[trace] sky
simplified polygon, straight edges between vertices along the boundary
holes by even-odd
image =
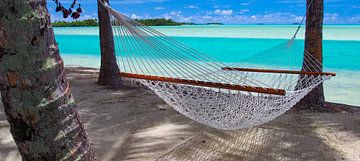
[[[288,24],[300,22],[306,10],[305,3],[306,0],[110,0],[110,5],[118,11],[134,19],[163,18],[172,19],[179,22],[188,22],[201,23],[218,22],[226,24],[255,24],[259,23],[272,24]],[[324,24],[360,24],[360,0],[325,0],[324,5]],[[97,5],[96,0],[78,0],[84,11],[80,19],[97,18]],[[48,0],[48,8],[52,17],[52,21],[63,21],[62,14],[55,12],[55,4],[52,0]],[[59,0],[66,8],[70,6],[71,0]],[[69,17],[66,21],[70,21]]]

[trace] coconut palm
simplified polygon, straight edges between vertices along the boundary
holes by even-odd
[[[99,76],[98,80],[98,84],[103,85],[111,86],[115,86],[116,87],[120,85],[121,80],[118,74],[120,72],[117,64],[116,59],[114,45],[113,34],[111,25],[110,16],[106,8],[105,8],[101,5],[99,1],[98,2],[98,8],[99,30],[100,39],[101,59],[101,64]],[[104,2],[108,3],[109,1],[108,0],[104,0]]]
[[[50,16],[46,7],[46,0],[4,0],[0,2],[0,74],[1,94],[6,116],[10,126],[10,130],[17,145],[18,149],[24,160],[74,160],[78,159],[87,160],[95,160],[94,154],[89,144],[88,137],[80,118],[71,92],[70,87],[65,75],[63,62],[59,54],[59,51],[50,22]]]

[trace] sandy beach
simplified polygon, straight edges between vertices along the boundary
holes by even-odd
[[[291,111],[268,123],[254,128],[234,131],[221,131],[204,126],[181,115],[165,103],[148,89],[124,87],[117,89],[112,89],[96,85],[97,75],[95,69],[67,67],[69,81],[71,82],[72,90],[92,145],[99,161],[135,160],[139,161],[146,160],[251,160],[317,160],[322,161],[341,160],[360,161],[360,108],[337,104],[328,103],[325,105],[340,112],[334,112],[315,113],[309,112],[297,112]],[[20,161],[21,157],[11,136],[6,118],[1,104],[0,109],[0,160],[7,161]],[[348,109],[343,112],[343,108]]]

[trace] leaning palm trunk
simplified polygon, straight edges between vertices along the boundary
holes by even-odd
[[[306,22],[305,45],[305,52],[309,53],[321,63],[319,65],[320,69],[311,69],[316,72],[322,72],[322,44],[323,37],[322,33],[323,25],[323,11],[324,7],[323,0],[307,0],[307,4],[308,8],[306,16],[307,17]],[[297,108],[302,108],[316,110],[322,110],[325,101],[323,89],[323,85],[322,83],[315,88],[298,104]],[[311,66],[309,61],[303,61],[303,66]]]
[[[100,40],[101,56],[101,64],[99,76],[98,80],[98,84],[102,85],[111,86],[119,86],[121,82],[121,80],[119,76],[119,69],[116,60],[114,45],[113,35],[112,28],[110,20],[110,16],[106,8],[105,8],[98,2],[98,7],[99,29]],[[108,4],[108,0],[103,0],[106,1]]]
[[[10,125],[10,129],[19,151],[22,156],[23,160],[74,160],[78,159],[87,160],[94,160],[94,154],[89,144],[87,134],[81,121],[71,92],[69,84],[66,78],[63,65],[50,23],[50,19],[46,6],[46,0],[5,0],[0,2],[0,79],[2,100],[7,118]]]

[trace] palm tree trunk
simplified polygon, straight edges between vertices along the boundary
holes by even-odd
[[[100,40],[101,56],[101,64],[99,76],[98,80],[98,84],[103,85],[109,86],[113,86],[118,87],[121,83],[121,79],[118,74],[120,73],[119,68],[116,61],[115,50],[114,45],[113,34],[111,25],[110,16],[106,8],[105,8],[101,5],[99,1],[98,2],[98,7],[99,29]],[[109,2],[108,0],[104,0],[104,2]]]
[[[323,17],[324,13],[323,11],[324,7],[323,0],[307,0],[307,6],[309,6],[306,17],[306,22],[305,45],[305,50],[314,56],[321,64],[321,71],[322,69],[323,53],[323,49],[322,45],[323,35],[322,31],[323,29]],[[321,84],[314,89],[302,100],[301,100],[297,106],[297,108],[301,108],[315,110],[322,110],[325,100],[323,89],[323,84]],[[311,64],[305,64],[309,61],[303,61],[303,66],[311,66]],[[321,72],[320,70],[315,72]],[[314,71],[317,69],[313,69]]]
[[[67,80],[64,72],[64,68],[54,36],[53,30],[50,24],[50,18],[46,6],[46,0],[4,0],[0,2],[0,89],[5,112],[8,121],[10,125],[10,130],[16,143],[23,160],[74,160],[78,159],[85,160],[95,160],[94,154],[90,146],[88,139],[87,134],[81,121]]]

